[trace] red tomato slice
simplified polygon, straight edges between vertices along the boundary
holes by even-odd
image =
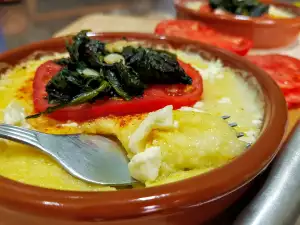
[[[252,48],[253,42],[249,40],[240,37],[223,34],[216,31],[199,22],[195,21],[187,20],[164,20],[157,25],[155,29],[155,33],[161,35],[174,36],[194,40],[219,47],[241,55],[246,55],[248,51]]]
[[[269,55],[261,55],[247,56],[248,59],[252,62],[266,71],[277,83],[283,90],[288,90],[300,87],[300,60],[288,56],[276,54],[271,54]]]
[[[174,85],[155,85],[151,86],[145,90],[143,97],[139,98],[135,98],[129,101],[112,99],[106,100],[98,100],[92,104],[87,103],[76,106],[72,106],[61,109],[49,114],[50,117],[60,121],[65,121],[69,120],[78,121],[84,121],[93,119],[104,116],[114,115],[118,116],[142,113],[154,111],[171,104],[176,109],[185,106],[191,106],[200,99],[203,91],[202,76],[188,64],[179,61],[180,65],[193,80],[192,85],[184,85],[180,84]],[[45,111],[50,106],[46,98],[47,94],[45,88],[50,79],[58,73],[61,69],[61,67],[50,60],[39,67],[36,72],[33,84],[33,98],[35,110],[39,112]]]
[[[300,103],[300,60],[295,58],[284,55],[274,54],[268,55],[260,55],[246,56],[252,62],[266,71],[275,81],[279,86],[283,92],[285,96],[289,108],[299,107]]]

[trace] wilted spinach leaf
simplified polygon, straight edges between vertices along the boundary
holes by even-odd
[[[151,48],[144,48],[140,47],[135,49],[135,48],[129,46],[124,49],[122,53],[125,59],[127,65],[135,70],[140,76],[140,78],[144,83],[149,84],[155,83],[156,84],[162,83],[167,84],[174,84],[178,83],[187,84],[191,84],[192,80],[184,71],[180,66],[175,55],[166,51],[150,49]]]

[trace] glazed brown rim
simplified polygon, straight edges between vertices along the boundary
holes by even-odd
[[[165,213],[178,212],[183,208],[206,203],[229,193],[247,183],[261,172],[275,156],[281,143],[285,130],[287,118],[287,112],[285,100],[280,90],[273,80],[263,71],[255,66],[244,58],[227,51],[193,41],[183,39],[137,33],[102,33],[92,35],[105,39],[118,39],[125,37],[130,39],[143,40],[154,43],[166,43],[177,47],[189,45],[225,60],[230,60],[233,66],[241,67],[254,74],[261,86],[265,97],[266,106],[265,111],[265,121],[261,136],[252,147],[236,159],[222,167],[207,173],[181,181],[173,183],[150,188],[105,192],[79,192],[52,190],[23,184],[0,176],[0,206],[38,215],[68,219],[74,218],[83,220],[112,219],[139,217],[161,211]],[[0,62],[14,63],[34,52],[40,50],[50,50],[54,51],[61,50],[64,43],[64,38],[56,38],[27,45],[4,53],[0,55]]]
[[[244,24],[253,24],[253,23],[258,26],[263,26],[267,27],[274,26],[289,26],[293,27],[295,26],[300,28],[300,8],[298,8],[298,7],[288,3],[274,2],[267,0],[262,0],[262,2],[269,3],[273,5],[284,7],[292,8],[298,16],[295,18],[272,19],[268,18],[253,18],[245,16],[237,16],[223,15],[211,13],[196,12],[195,10],[190,9],[185,6],[184,5],[185,2],[192,1],[190,0],[174,0],[175,7],[176,7],[179,12],[183,12],[186,14],[191,15],[194,17],[201,17],[209,19],[217,19],[223,21],[229,21]],[[204,1],[206,0],[201,0]]]

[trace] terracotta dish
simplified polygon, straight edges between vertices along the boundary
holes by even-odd
[[[288,45],[296,41],[300,30],[300,8],[294,5],[286,3],[271,2],[268,0],[263,0],[262,2],[274,4],[273,5],[291,10],[298,17],[286,19],[274,19],[259,17],[261,18],[253,18],[244,16],[222,15],[206,12],[198,12],[188,8],[184,5],[188,1],[196,1],[194,0],[174,0],[177,13],[177,17],[181,19],[187,19],[198,20],[206,23],[217,30],[231,35],[242,36],[253,41],[255,48],[274,48]]]
[[[149,34],[127,33],[102,33],[94,36],[102,40],[112,40],[126,37],[130,40],[141,40],[153,44],[163,44],[179,49],[187,49],[200,54],[206,58],[220,58],[225,65],[248,72],[249,76],[255,76],[261,88],[265,103],[265,117],[260,137],[252,146],[239,157],[222,167],[205,174],[170,184],[141,189],[132,189],[108,192],[81,192],[59,191],[30,186],[0,177],[0,218],[1,224],[12,225],[68,225],[72,224],[93,225],[100,224],[127,225],[150,225],[157,224],[162,225],[173,224],[198,225],[218,214],[238,199],[257,175],[262,172],[275,156],[279,148],[284,135],[287,118],[286,104],[280,90],[266,73],[243,58],[220,49],[207,45],[181,39],[161,37]],[[29,55],[37,51],[64,51],[65,38],[58,38],[35,43],[6,52],[0,56],[0,62],[15,65]]]

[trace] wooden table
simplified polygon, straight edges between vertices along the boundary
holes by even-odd
[[[150,15],[147,17],[114,16],[112,16],[98,14],[93,14],[81,18],[53,35],[55,37],[63,36],[75,33],[83,29],[90,29],[95,32],[110,32],[114,31],[125,32],[148,32],[152,33],[157,23],[163,18],[170,17],[167,15]],[[238,202],[231,207],[222,215],[217,218],[209,223],[211,225],[230,225],[236,216],[247,204],[257,192],[260,188],[264,181],[267,174],[266,172],[257,178],[255,183],[251,189],[247,192],[243,198]],[[295,43],[290,46],[284,48],[269,50],[252,50],[249,54],[260,54],[275,53],[286,54],[300,59],[300,35],[299,40]],[[300,119],[300,109],[296,110],[289,111],[289,116],[288,133],[294,125],[297,120]],[[300,225],[300,217],[299,220],[296,225]]]

